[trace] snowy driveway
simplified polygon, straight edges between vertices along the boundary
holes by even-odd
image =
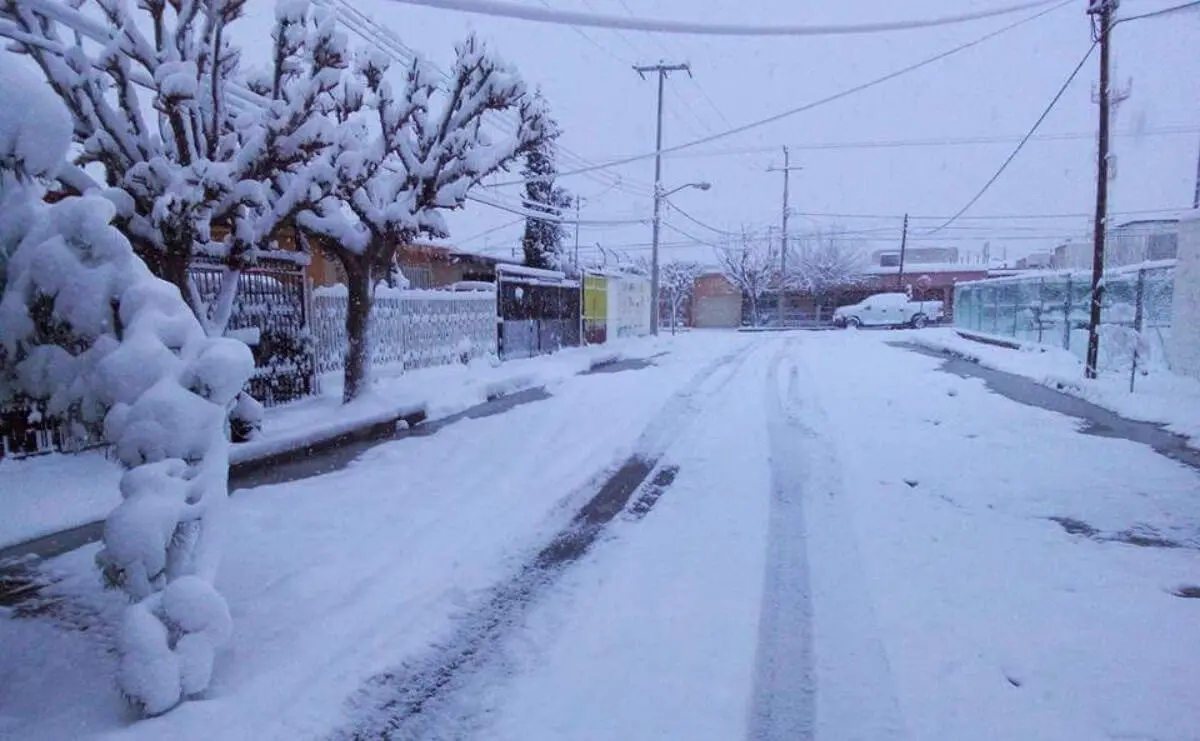
[[[220,584],[235,613],[235,638],[219,664],[211,697],[130,727],[110,689],[81,669],[112,672],[102,632],[63,630],[115,606],[91,584],[90,547],[57,560],[71,612],[57,619],[0,619],[0,738],[292,738],[351,737],[523,739],[1195,739],[1200,732],[1200,602],[1172,593],[1200,580],[1200,476],[1136,443],[1079,434],[1075,420],[989,394],[981,382],[939,372],[937,360],[888,345],[882,332],[751,336],[696,333],[651,368],[565,380],[544,400],[372,450],[344,471],[238,496]],[[646,461],[646,482],[579,557],[531,570],[618,468],[630,461]]]

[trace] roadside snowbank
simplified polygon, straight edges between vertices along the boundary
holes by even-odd
[[[231,463],[238,463],[301,448],[334,438],[348,431],[399,417],[408,412],[423,409],[430,419],[448,416],[494,398],[532,387],[545,387],[601,364],[620,360],[646,358],[667,350],[672,345],[669,337],[643,337],[609,344],[565,349],[553,354],[495,364],[482,359],[470,363],[435,367],[402,373],[377,371],[369,393],[349,404],[342,404],[342,375],[329,373],[322,380],[320,396],[265,410],[262,431],[253,440],[231,446]]]
[[[1083,363],[1068,351],[1034,343],[1021,343],[1021,350],[1014,350],[965,339],[950,327],[898,333],[898,338],[934,350],[947,351],[993,369],[1026,377],[1111,410],[1130,419],[1164,424],[1169,430],[1191,438],[1192,447],[1200,447],[1200,382],[1159,369],[1137,377],[1134,392],[1130,394],[1128,373],[1102,373],[1098,379],[1085,380]]]
[[[118,463],[108,460],[100,451],[89,451],[73,455],[49,455],[20,459],[0,459],[0,508],[4,509],[0,522],[0,549],[70,528],[101,520],[122,501],[118,486],[122,471]]]

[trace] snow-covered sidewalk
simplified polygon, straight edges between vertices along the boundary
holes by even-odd
[[[1086,400],[1133,420],[1161,423],[1168,429],[1192,439],[1192,446],[1200,449],[1200,381],[1171,373],[1163,368],[1155,368],[1146,375],[1137,375],[1134,393],[1129,392],[1129,372],[1103,372],[1098,379],[1085,380],[1083,363],[1071,353],[1058,347],[1022,342],[1020,351],[963,338],[953,328],[935,328],[926,330],[889,333],[896,339],[911,342],[933,350],[948,351],[994,369],[1022,376]],[[1002,338],[1007,342],[1017,342],[1009,338]]]
[[[379,373],[368,395],[347,406],[341,403],[341,376],[327,378],[320,396],[265,410],[263,430],[255,440],[231,447],[231,462],[236,464],[300,449],[382,421],[392,421],[408,410],[424,409],[431,419],[449,416],[494,397],[533,387],[549,387],[600,364],[628,359],[644,359],[671,350],[671,337],[629,339],[608,345],[566,349],[555,354],[492,365],[486,362],[430,368],[401,374]],[[0,549],[102,519],[120,502],[118,465],[96,450],[74,455],[48,455],[19,460],[0,459],[0,490],[3,494],[4,517],[0,519]]]

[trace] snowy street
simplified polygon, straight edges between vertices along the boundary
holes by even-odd
[[[1200,735],[1200,600],[1183,598],[1200,583],[1200,472],[1141,443],[1082,432],[1079,420],[1003,398],[978,380],[940,371],[941,360],[897,345],[915,332],[693,333],[679,337],[651,363],[568,377],[509,410],[370,448],[346,467],[327,474],[234,492],[218,586],[233,611],[235,634],[219,655],[209,692],[162,717],[133,723],[107,676],[116,670],[109,631],[125,600],[99,586],[89,545],[39,566],[51,583],[34,601],[0,613],[0,739],[228,739],[358,738],[599,739],[1193,739]]]

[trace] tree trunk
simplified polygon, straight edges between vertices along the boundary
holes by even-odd
[[[179,290],[182,298],[197,316],[202,325],[206,325],[207,318],[201,314],[203,307],[193,305],[189,288],[189,282],[190,252],[182,252],[171,248],[164,254],[159,264],[161,272],[152,269],[159,277],[176,286]]]
[[[750,306],[751,304],[751,316],[750,327],[757,327],[758,325],[757,298],[751,294]]]
[[[366,389],[370,362],[367,332],[372,302],[372,273],[370,261],[360,256],[344,256],[340,259],[347,274],[348,290],[348,301],[346,321],[347,343],[344,371],[344,383],[343,402],[347,403],[355,399]]]

